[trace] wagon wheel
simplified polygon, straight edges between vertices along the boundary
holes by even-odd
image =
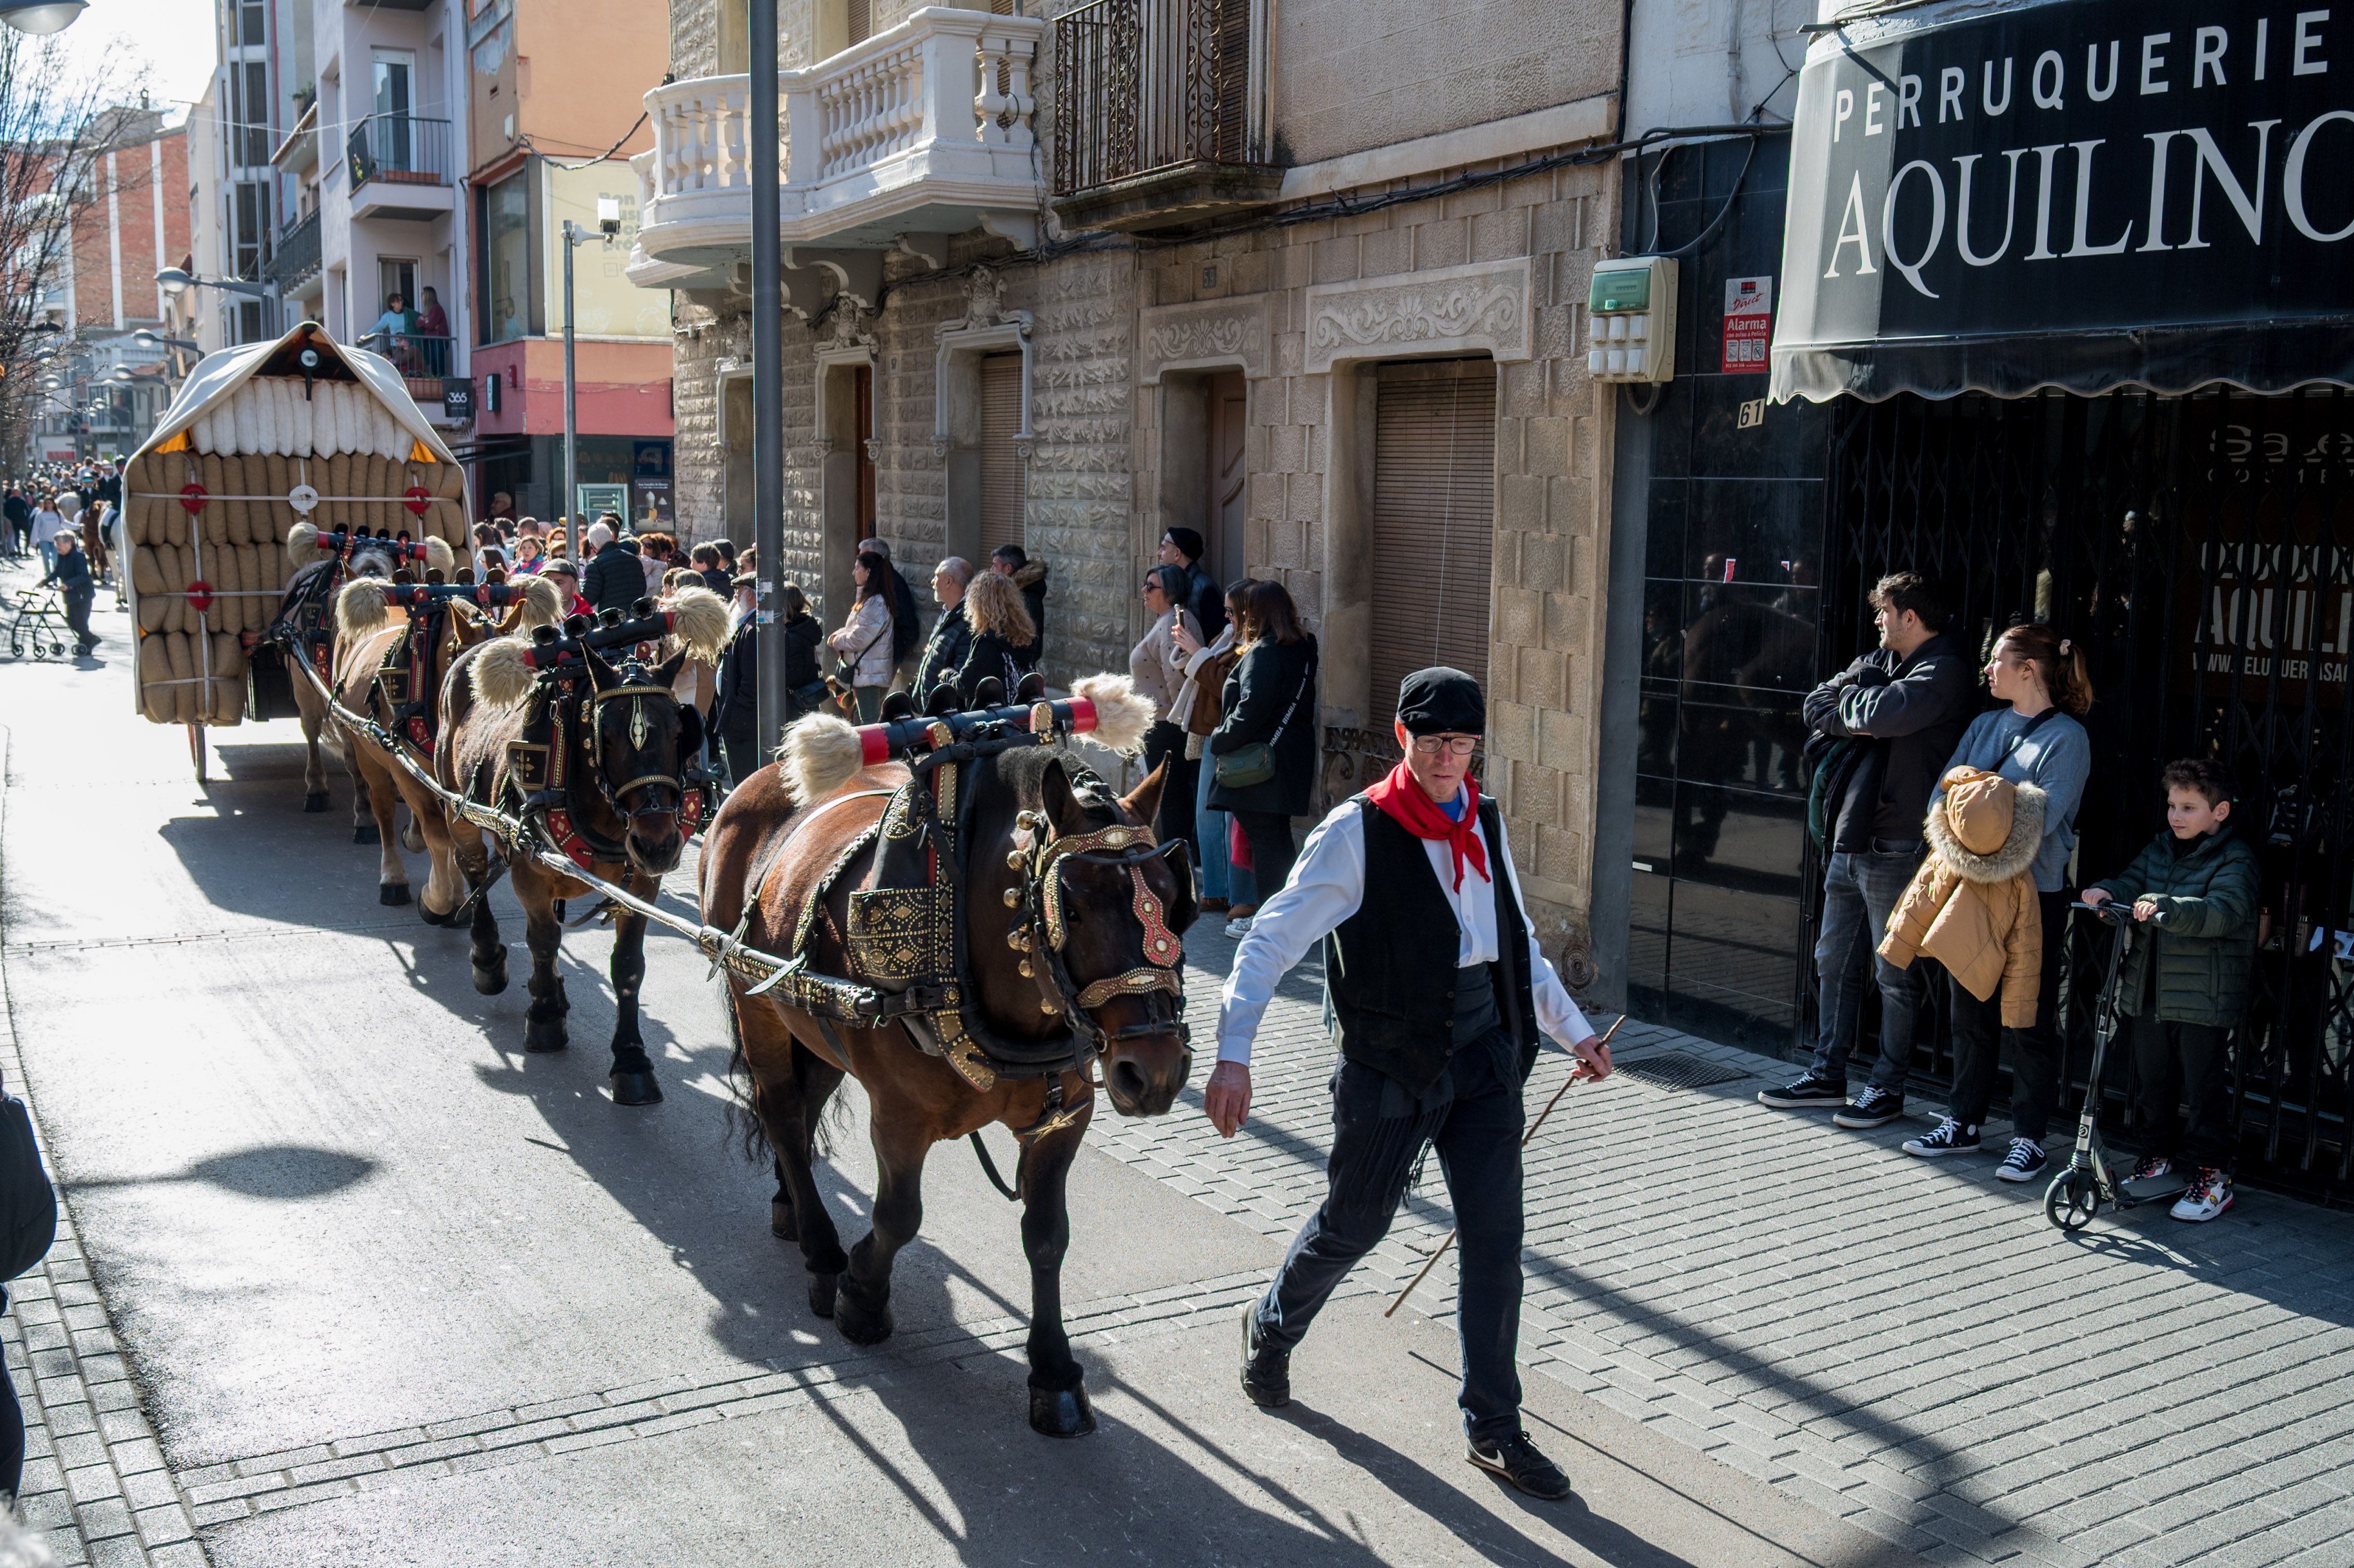
[[[191,721],[186,726],[196,779],[200,786],[208,784],[207,756],[203,724]]]

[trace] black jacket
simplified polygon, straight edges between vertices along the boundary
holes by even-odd
[[[584,569],[580,593],[596,609],[619,609],[626,614],[636,600],[648,595],[643,568],[637,552],[616,539],[602,546]]]
[[[904,662],[922,640],[922,618],[913,591],[906,577],[893,566],[890,569],[893,615],[892,645],[895,664]]]
[[[1901,662],[1891,650],[1874,649],[1807,695],[1803,714],[1814,732],[1831,736],[1861,736],[1875,741],[1856,767],[1838,811],[1832,846],[1836,853],[1868,852],[1872,840],[1917,843],[1930,795],[1976,710],[1977,670],[1947,635],[1938,634]]]
[[[971,653],[974,638],[962,599],[944,612],[934,627],[917,670],[911,694],[919,711],[928,711],[930,698],[940,686],[955,683]]]
[[[700,574],[705,585],[724,600],[731,599],[733,592],[732,582],[727,573],[721,567],[701,568]]]
[[[42,586],[56,582],[69,599],[78,596],[89,597],[95,592],[87,553],[78,548],[69,552],[59,552],[54,572],[42,579]]]
[[[1043,561],[1032,559],[1012,575],[1022,594],[1036,634],[1033,642],[1025,649],[1013,651],[1024,672],[1036,667],[1042,656],[1045,630],[1044,609],[1048,568]]]
[[[1204,747],[1211,758],[1220,757],[1257,741],[1271,745],[1275,778],[1238,789],[1213,782],[1210,806],[1222,810],[1302,815],[1310,810],[1317,774],[1318,646],[1312,634],[1297,644],[1257,642],[1239,661],[1221,693],[1224,719]]]
[[[713,728],[724,740],[750,741],[757,737],[758,706],[758,675],[757,620],[748,617],[732,636],[722,660],[717,694],[713,709]],[[817,652],[823,630],[814,617],[805,613],[784,623],[788,694],[819,680]],[[789,720],[801,715],[789,702]]]
[[[1004,683],[1004,699],[1011,702],[1022,676],[1036,664],[1036,642],[1016,647],[994,632],[971,635],[968,654],[955,673],[960,701],[969,707],[973,705],[975,689],[981,679],[994,676]]]
[[[1197,562],[1188,568],[1187,607],[1191,609],[1202,630],[1202,640],[1206,644],[1215,641],[1226,624],[1224,594],[1207,571]]]
[[[12,493],[6,496],[4,503],[0,503],[0,511],[10,523],[21,526],[29,526],[32,516],[32,508],[21,494]]]

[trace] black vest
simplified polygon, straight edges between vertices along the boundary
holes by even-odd
[[[1446,1072],[1451,1047],[1460,927],[1422,841],[1361,795],[1353,802],[1363,813],[1366,868],[1360,907],[1325,939],[1325,974],[1341,1052],[1348,1060],[1373,1068],[1418,1094]],[[1501,959],[1488,966],[1505,1028],[1519,1046],[1521,1076],[1524,1082],[1536,1059],[1538,1041],[1528,959],[1528,933],[1509,882],[1495,800],[1482,797],[1479,809],[1496,903]]]

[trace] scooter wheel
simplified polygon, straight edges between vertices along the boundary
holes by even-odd
[[[2079,1231],[2088,1225],[2100,1211],[2101,1200],[2092,1172],[2069,1169],[2056,1175],[2046,1192],[2045,1209],[2048,1221],[2064,1232]]]

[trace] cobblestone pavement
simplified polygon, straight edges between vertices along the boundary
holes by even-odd
[[[1741,1077],[1701,1089],[1662,1089],[1628,1075],[1572,1089],[1529,1153],[1525,1363],[1652,1427],[1932,1562],[2200,1568],[2354,1564],[2354,1216],[2243,1189],[2233,1211],[2209,1226],[2182,1225],[2154,1208],[2067,1238],[2044,1223],[2040,1184],[2009,1187],[1993,1180],[1994,1160],[1925,1162],[1897,1149],[1916,1124],[1861,1134],[1755,1105],[1754,1093],[1786,1065],[1630,1020],[1613,1044],[1622,1065],[1673,1050],[1720,1064]],[[1312,965],[1287,981],[1256,1047],[1253,1122],[1225,1148],[1195,1113],[1150,1122],[1098,1119],[1089,1141],[1273,1237],[1288,1237],[1320,1198],[1330,1057]],[[1435,1164],[1357,1283],[1395,1293],[1453,1224]],[[1192,1019],[1206,1056],[1230,944],[1204,928],[1190,938]],[[1451,1313],[1455,1269],[1443,1261],[1416,1290],[1414,1310]],[[1532,1111],[1563,1082],[1565,1060],[1548,1051],[1532,1083]]]

